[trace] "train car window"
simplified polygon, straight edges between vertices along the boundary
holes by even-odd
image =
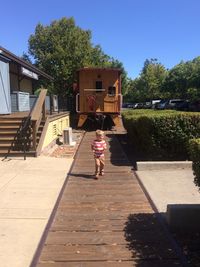
[[[111,95],[112,96],[116,94],[116,87],[114,86],[109,86],[108,89],[108,95]]]
[[[102,81],[96,81],[96,90],[97,88],[96,92],[100,92],[102,91],[97,89],[102,89]]]

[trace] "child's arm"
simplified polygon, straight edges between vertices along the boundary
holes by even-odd
[[[94,141],[91,145],[91,149],[94,153]]]
[[[105,151],[107,149],[107,145],[105,141],[104,142],[103,147]]]

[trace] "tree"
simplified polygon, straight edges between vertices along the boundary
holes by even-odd
[[[146,94],[146,98],[149,100],[151,100],[156,99],[161,97],[161,87],[164,81],[167,74],[167,72],[164,66],[160,63],[159,63],[157,59],[152,59],[148,60],[148,59],[144,62],[144,66],[141,75],[141,79],[143,80],[144,88],[145,89],[143,89]]]
[[[54,78],[54,83],[52,87],[49,83],[45,85],[49,87],[53,93],[62,95],[71,94],[73,85],[77,78],[76,75],[77,70],[83,67],[118,67],[122,68],[122,79],[123,87],[124,89],[126,78],[126,73],[123,67],[123,64],[107,55],[103,52],[100,45],[93,46],[91,42],[91,32],[88,30],[83,30],[74,24],[75,22],[73,18],[63,18],[57,21],[53,21],[49,26],[44,26],[41,24],[37,24],[34,34],[29,37],[29,53],[33,58],[37,66],[42,70],[50,75]]]
[[[163,91],[170,93],[170,97],[175,97],[193,99],[198,99],[200,96],[200,57],[197,57],[191,61],[187,61],[187,62],[182,61],[171,69],[169,72],[163,85]]]
[[[28,54],[24,52],[23,53],[21,57],[23,60],[31,64],[32,64],[32,62]]]
[[[163,87],[165,91],[168,91],[171,95],[171,97],[179,97],[184,98],[186,95],[186,90],[188,86],[188,79],[190,70],[190,66],[182,61],[180,63],[170,70],[167,76]]]
[[[161,90],[163,82],[164,82],[167,75],[167,71],[164,66],[160,63],[159,63],[157,59],[146,59],[144,63],[144,65],[139,77],[134,80],[131,82],[129,82],[128,88],[128,92],[127,94],[132,98],[134,102],[137,101],[141,102],[150,101],[157,98],[161,98],[162,94]]]
[[[122,72],[121,77],[121,81],[122,93],[123,95],[126,94],[127,90],[128,83],[127,72],[126,72],[122,62],[118,61],[120,60],[116,60],[113,58],[111,58],[107,65],[109,66],[107,67],[116,68],[117,68],[121,70]]]
[[[92,48],[91,45],[91,32],[87,30],[86,31],[76,26],[73,18],[63,18],[57,21],[53,21],[49,26],[44,26],[41,24],[37,24],[34,34],[30,36],[29,41],[29,53],[33,58],[35,60],[35,64],[42,70],[46,72],[54,78],[54,84],[52,89],[54,93],[63,94],[70,94],[72,87],[72,85],[76,77],[76,71],[85,65],[90,64],[90,57]]]

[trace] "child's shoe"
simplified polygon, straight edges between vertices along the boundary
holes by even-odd
[[[95,179],[97,179],[99,178],[99,174],[97,174],[99,173],[95,174],[94,178],[95,176]]]
[[[104,171],[101,171],[100,174],[102,176],[104,176]]]

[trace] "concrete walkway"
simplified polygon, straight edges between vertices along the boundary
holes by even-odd
[[[171,165],[163,163],[158,166],[158,162],[156,165],[153,163],[144,163],[140,165],[138,171],[136,172],[139,178],[152,200],[159,212],[165,213],[167,209],[167,205],[172,204],[200,204],[200,194],[199,189],[194,183],[194,177],[191,164],[183,163],[179,164],[171,162]]]
[[[72,162],[74,158],[57,158],[41,156],[37,158],[28,158],[24,162],[23,158],[15,158],[4,161],[0,161],[0,262],[1,267],[29,267],[39,242],[62,187]]]

